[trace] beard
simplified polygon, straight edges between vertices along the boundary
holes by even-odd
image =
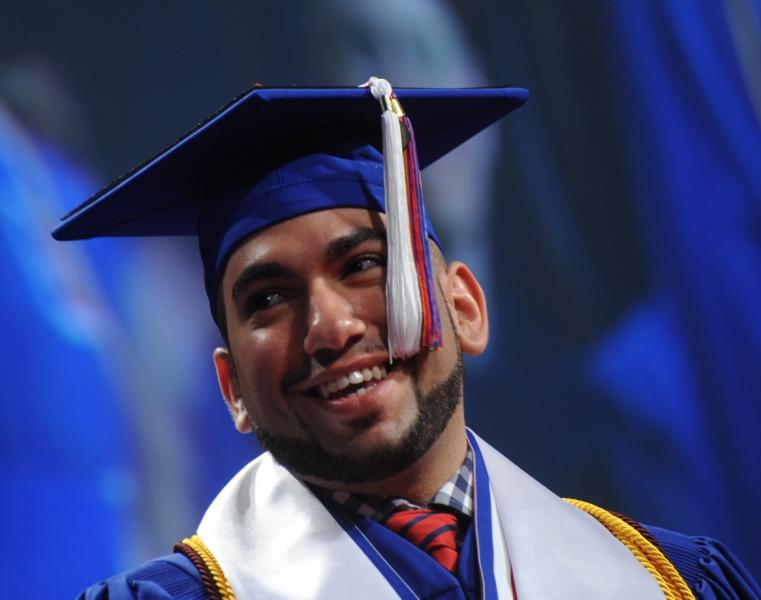
[[[457,361],[450,374],[426,394],[419,387],[417,375],[418,367],[414,361],[413,374],[417,412],[416,418],[396,444],[363,453],[340,454],[326,450],[318,442],[308,423],[301,423],[308,436],[305,440],[274,433],[266,428],[256,425],[253,430],[261,446],[270,452],[279,463],[294,474],[317,478],[321,480],[355,484],[379,481],[403,471],[424,456],[444,431],[462,398],[463,380],[462,355],[458,348]]]

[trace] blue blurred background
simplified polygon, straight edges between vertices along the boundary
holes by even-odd
[[[93,581],[170,549],[175,541],[191,533],[217,489],[258,451],[253,441],[234,432],[216,388],[209,355],[219,340],[208,314],[193,240],[99,240],[83,243],[54,243],[48,235],[57,218],[116,176],[169,144],[211,111],[255,83],[359,84],[375,73],[400,86],[518,84],[533,92],[527,106],[425,172],[426,196],[451,257],[469,261],[488,290],[493,331],[490,351],[467,365],[467,414],[474,429],[557,493],[589,500],[648,523],[720,538],[761,576],[761,79],[761,3],[757,0],[587,0],[571,3],[554,0],[441,0],[225,2],[58,3],[32,0],[5,6],[0,24],[0,243],[3,328],[0,421],[0,507],[4,536],[0,559],[4,596],[23,598],[68,598]]]

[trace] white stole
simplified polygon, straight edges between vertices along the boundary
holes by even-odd
[[[215,556],[239,600],[250,598],[289,599],[329,598],[339,600],[397,598],[393,588],[309,489],[266,453],[242,468],[213,501],[198,527],[198,534]],[[592,517],[562,501],[480,439],[476,439],[489,474],[492,496],[492,534],[495,561],[494,570],[500,598],[511,598],[508,564],[512,565],[518,600],[643,600],[664,598],[655,580],[620,542]]]

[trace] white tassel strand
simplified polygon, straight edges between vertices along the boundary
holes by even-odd
[[[389,351],[392,358],[404,358],[419,353],[423,315],[418,279],[413,251],[407,195],[407,186],[404,162],[400,117],[398,105],[392,97],[392,88],[387,80],[371,77],[368,84],[373,96],[380,101],[384,109],[382,116],[382,127],[385,199],[387,219],[387,263],[386,286],[388,336]]]

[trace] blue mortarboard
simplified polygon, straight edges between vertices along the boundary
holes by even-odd
[[[217,290],[229,255],[245,238],[267,227],[305,213],[337,207],[358,207],[384,211],[384,157],[378,101],[369,88],[274,88],[256,87],[231,101],[161,153],[125,174],[65,216],[52,234],[58,241],[106,236],[198,235],[204,267],[206,288],[212,310],[215,315]],[[527,90],[510,87],[452,89],[398,88],[389,93],[400,101],[413,124],[418,168],[422,169],[526,101]],[[438,242],[422,209],[428,235]]]

